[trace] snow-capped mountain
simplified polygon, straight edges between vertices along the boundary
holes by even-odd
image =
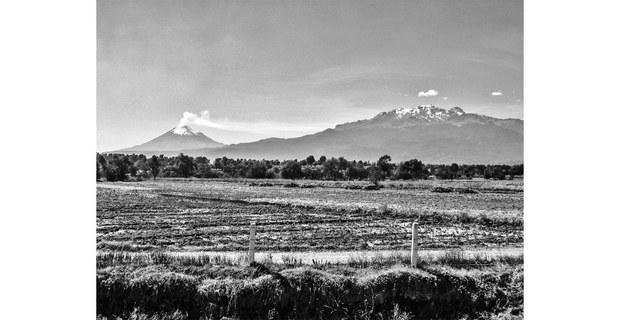
[[[198,132],[187,126],[182,126],[180,127],[176,127],[171,130],[171,131],[173,134],[182,135],[190,135],[188,136],[197,135],[202,135],[202,133]]]
[[[501,119],[465,112],[462,108],[454,107],[447,110],[430,105],[424,105],[411,108],[399,108],[377,114],[374,118],[337,125],[334,129],[329,129],[313,134],[291,139],[271,138],[249,143],[236,144],[214,149],[192,150],[184,150],[189,154],[206,156],[212,158],[217,157],[267,159],[302,159],[309,155],[333,157],[343,156],[348,159],[369,160],[376,160],[384,154],[390,155],[395,162],[417,158],[426,163],[466,163],[477,164],[500,163],[523,163],[523,121],[519,119]]]
[[[407,119],[415,119],[429,121],[440,121],[445,120],[453,116],[459,116],[465,113],[460,107],[454,107],[448,110],[443,109],[432,105],[422,105],[414,108],[400,108],[378,114],[375,118],[384,118]]]
[[[370,119],[336,125],[335,130],[348,130],[361,127],[398,127],[400,128],[414,126],[440,124],[450,124],[458,127],[469,124],[491,124],[517,131],[523,134],[523,121],[519,119],[499,119],[483,115],[471,113],[467,113],[459,107],[454,107],[449,109],[445,109],[430,105],[423,105],[413,108],[400,108],[380,113]]]
[[[187,126],[179,126],[172,129],[158,137],[143,144],[120,150],[118,152],[130,153],[131,152],[135,153],[156,154],[163,153],[167,154],[176,153],[180,150],[187,149],[191,149],[214,148],[224,146],[224,144],[213,140],[202,133],[195,130]]]

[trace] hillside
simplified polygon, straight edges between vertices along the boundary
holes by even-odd
[[[416,158],[428,163],[523,163],[523,121],[519,119],[499,119],[482,115],[467,113],[458,107],[447,110],[433,106],[420,106],[416,108],[403,108],[381,113],[370,119],[347,123],[313,134],[291,139],[271,138],[249,143],[235,144],[217,148],[204,148],[200,150],[185,149],[181,151],[191,155],[201,155],[213,158],[217,157],[267,159],[301,159],[309,155],[335,157],[343,156],[348,159],[375,160],[385,154],[391,155],[394,161],[398,161]]]

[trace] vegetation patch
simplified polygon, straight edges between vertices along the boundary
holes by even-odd
[[[175,315],[183,319],[220,319],[225,316],[240,319],[392,319],[395,313],[413,318],[436,319],[477,318],[484,314],[489,315],[510,312],[522,315],[523,291],[523,270],[521,266],[465,270],[436,265],[415,269],[397,266],[382,270],[345,274],[306,267],[273,271],[265,265],[255,264],[247,267],[249,271],[239,277],[208,278],[198,275],[183,274],[166,266],[154,266],[132,269],[106,268],[97,272],[97,312],[100,318],[128,317],[137,310],[146,317],[161,314]]]
[[[345,186],[345,189],[354,190],[359,190],[363,189],[363,187],[359,185],[353,184],[351,185],[349,185]]]
[[[300,187],[300,185],[294,182],[290,182],[292,183],[287,183],[282,186],[286,187],[291,188],[296,188]]]
[[[450,193],[454,191],[454,188],[450,187],[435,187],[431,189],[431,192],[440,193]]]

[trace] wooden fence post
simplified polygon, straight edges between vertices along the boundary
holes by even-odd
[[[412,269],[417,267],[418,259],[418,225],[417,223],[413,223],[412,228],[412,235],[411,256],[411,265]]]
[[[250,239],[249,237],[250,242],[249,244],[248,261],[249,263],[254,262],[255,256],[255,240],[256,228],[256,224],[253,220],[250,224]]]

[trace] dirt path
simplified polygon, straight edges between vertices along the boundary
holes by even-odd
[[[144,187],[139,187],[134,185],[130,185],[106,183],[97,183],[97,188],[115,189],[120,190],[152,190],[152,188]]]

